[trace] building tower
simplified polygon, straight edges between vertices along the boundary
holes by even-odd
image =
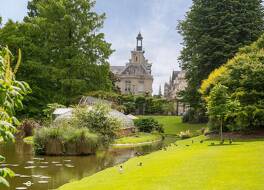
[[[136,50],[138,51],[142,51],[143,49],[143,38],[140,32],[139,33],[136,39],[137,39],[137,45]]]
[[[111,71],[116,75],[119,80],[116,84],[119,87],[122,94],[128,94],[139,95],[152,94],[152,91],[153,77],[151,73],[152,64],[148,62],[148,61],[145,57],[145,52],[143,49],[143,38],[141,34],[142,33],[139,33],[136,38],[136,47],[135,49],[131,51],[131,56],[129,60],[125,65],[126,66],[111,66]]]

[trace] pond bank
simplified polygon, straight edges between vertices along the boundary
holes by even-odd
[[[74,180],[78,180],[91,175],[109,167],[117,165],[137,156],[138,154],[145,155],[158,150],[168,142],[165,141],[143,146],[135,147],[111,148],[107,151],[99,151],[96,155],[84,156],[38,156],[33,154],[33,146],[22,141],[16,141],[16,143],[4,143],[0,144],[0,153],[6,157],[6,162],[4,165],[0,164],[0,168],[6,166],[11,168],[17,175],[13,178],[10,179],[11,188],[3,188],[3,190],[14,189],[17,187],[26,187],[23,183],[30,181],[35,184],[27,188],[31,190],[40,190],[55,189],[64,184]],[[169,143],[176,139],[170,139]]]
[[[122,170],[120,171],[119,166],[112,167],[85,178],[79,181],[71,182],[60,187],[59,190],[78,190],[95,189],[106,190],[110,188],[119,190],[134,189],[139,190],[164,189],[168,190],[181,189],[198,189],[209,190],[217,188],[218,190],[231,189],[237,189],[238,185],[241,190],[256,189],[264,189],[263,176],[263,172],[260,167],[263,163],[264,151],[264,136],[261,140],[241,141],[237,141],[230,145],[229,144],[219,145],[219,141],[214,141],[202,136],[190,139],[179,141],[171,146],[144,156],[133,158],[122,164]],[[259,155],[253,157],[251,155]],[[238,160],[237,158],[244,158]]]

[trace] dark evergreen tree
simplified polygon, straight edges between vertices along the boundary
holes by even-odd
[[[191,107],[196,110],[196,116],[199,111],[203,110],[203,103],[200,95],[198,91],[202,80],[206,79],[209,74],[216,68],[227,62],[227,60],[233,57],[239,48],[249,44],[257,39],[263,32],[264,26],[262,0],[199,0],[193,0],[193,4],[185,19],[178,24],[179,32],[183,37],[183,45],[184,47],[181,53],[180,59],[183,69],[186,70],[186,78],[188,81],[188,88],[182,93],[185,101],[189,103]]]
[[[100,15],[93,11],[95,3],[93,0],[33,0],[28,3],[28,16],[24,18],[24,22],[20,23],[15,23],[10,21],[0,30],[0,44],[7,45],[15,52],[18,48],[22,48],[23,60],[21,71],[17,76],[19,80],[23,80],[28,82],[32,88],[33,92],[25,106],[27,112],[32,114],[39,113],[46,104],[56,102],[62,104],[69,104],[79,96],[86,92],[96,90],[102,90],[109,91],[112,87],[109,71],[109,64],[107,61],[112,52],[110,44],[105,41],[104,36],[99,30],[103,26],[103,22],[105,18],[104,14]]]

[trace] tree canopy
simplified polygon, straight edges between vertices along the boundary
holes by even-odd
[[[86,92],[94,90],[111,90],[112,84],[110,79],[108,59],[112,52],[111,45],[105,41],[104,34],[99,31],[103,26],[103,22],[105,18],[105,14],[97,14],[94,10],[95,1],[91,0],[33,0],[28,3],[28,14],[21,23],[9,21],[6,24],[0,31],[0,44],[9,46],[11,50],[15,52],[20,47],[23,52],[23,57],[22,72],[18,74],[18,78],[28,82],[32,88],[33,92],[26,102],[26,112],[32,115],[38,114],[47,104],[56,102],[67,105],[71,103],[77,97]]]
[[[228,94],[230,94],[231,100],[239,102],[239,108],[234,112],[229,113],[225,112],[226,122],[232,129],[256,128],[264,126],[264,81],[264,49],[264,35],[262,35],[259,40],[251,45],[241,49],[237,55],[232,59],[222,66],[214,71],[209,75],[208,79],[204,80],[201,86],[200,91],[207,103],[211,97],[211,91],[215,86],[220,84],[228,87]]]
[[[181,53],[180,60],[182,63],[182,67],[186,72],[186,78],[188,82],[188,86],[186,90],[183,94],[184,100],[189,103],[192,108],[198,109],[204,106],[198,91],[202,80],[207,78],[212,71],[225,63],[234,56],[239,49],[240,48],[253,42],[260,36],[264,28],[262,0],[253,0],[249,1],[245,0],[210,0],[194,0],[192,6],[185,19],[178,25],[179,32],[183,37],[183,45],[184,47]]]

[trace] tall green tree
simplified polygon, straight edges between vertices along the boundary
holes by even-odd
[[[109,73],[109,64],[107,60],[113,51],[111,49],[111,44],[107,43],[104,38],[104,34],[99,31],[103,26],[105,14],[100,15],[94,12],[95,1],[91,0],[33,0],[28,3],[28,14],[22,23],[16,23],[9,21],[0,31],[1,44],[7,44],[14,51],[18,48],[23,49],[23,59],[22,72],[17,77],[28,82],[32,88],[33,92],[32,96],[28,98],[26,103],[27,113],[35,114],[38,113],[49,103],[57,102],[61,104],[69,104],[77,97],[88,91],[97,90],[111,90],[112,86]]]
[[[256,129],[264,127],[264,66],[264,34],[256,42],[251,45],[244,48],[241,48],[234,58],[229,60],[228,62],[212,72],[209,76],[208,79],[204,80],[201,86],[200,91],[204,98],[207,103],[210,98],[212,89],[214,86],[221,85],[228,87],[228,93],[232,101],[238,101],[240,106],[232,106],[233,110],[231,113],[225,113],[226,123],[229,129],[233,130]],[[209,123],[213,123],[215,121],[210,118],[211,122]]]
[[[186,78],[188,82],[188,86],[183,95],[184,100],[189,103],[192,108],[196,110],[203,110],[204,105],[198,90],[201,84],[202,80],[206,79],[211,72],[223,64],[227,62],[227,60],[233,57],[240,47],[247,45],[256,40],[260,36],[264,29],[263,12],[263,8],[261,0],[209,0],[193,0],[193,4],[185,19],[178,24],[179,32],[183,37],[183,45],[184,47],[181,53],[180,60],[182,63],[182,67],[186,72]]]

